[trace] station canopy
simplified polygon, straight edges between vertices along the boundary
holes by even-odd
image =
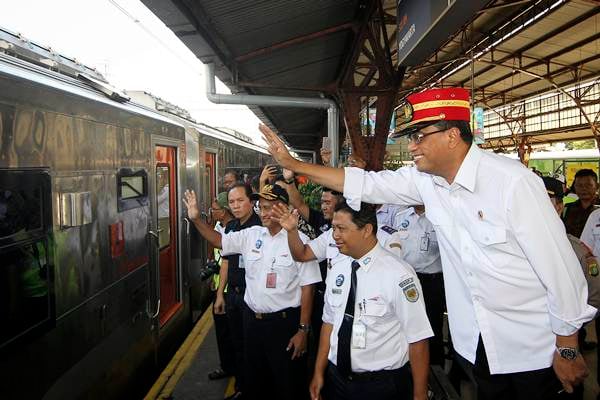
[[[583,114],[583,107],[593,120],[599,108],[600,87],[595,80],[600,77],[599,20],[600,7],[592,0],[524,0],[461,1],[451,2],[450,12],[443,14],[415,46],[412,57],[398,52],[399,45],[406,36],[397,13],[402,4],[427,4],[431,10],[442,4],[448,4],[447,0],[380,0],[379,4],[391,50],[392,63],[404,76],[398,95],[398,102],[412,92],[432,86],[461,86],[473,90],[475,105],[484,108],[486,147],[515,146],[519,138],[526,137],[529,143],[594,137]],[[204,63],[215,62],[217,76],[235,93],[283,96],[316,97],[323,95],[336,98],[339,81],[355,45],[356,33],[364,19],[364,12],[374,0],[280,0],[276,1],[208,0],[142,0],[182,41]],[[325,135],[325,112],[321,110],[263,107],[249,107],[261,120],[285,137],[293,148],[313,150],[319,147],[321,137]],[[377,73],[369,68],[369,60],[362,54],[355,66],[356,81],[377,78]],[[466,5],[477,8],[466,12],[460,8]]]

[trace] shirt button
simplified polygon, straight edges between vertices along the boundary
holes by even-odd
[[[471,271],[468,271],[467,274],[469,277],[472,277],[473,275]]]

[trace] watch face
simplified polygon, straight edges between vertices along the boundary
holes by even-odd
[[[577,353],[575,349],[567,348],[562,348],[560,351],[560,356],[568,360],[573,360],[576,358],[577,354]]]

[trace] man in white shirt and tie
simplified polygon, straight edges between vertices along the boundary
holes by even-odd
[[[472,366],[478,389],[478,399],[550,399],[563,389],[569,392],[587,376],[587,367],[577,347],[577,333],[583,324],[594,317],[596,309],[587,305],[587,286],[563,226],[549,200],[541,179],[519,163],[504,157],[483,151],[473,144],[469,125],[470,113],[468,91],[458,88],[428,90],[408,96],[406,104],[399,108],[407,114],[401,132],[410,136],[409,148],[417,168],[404,167],[394,171],[366,172],[357,168],[336,169],[300,162],[291,156],[279,138],[265,126],[261,127],[271,153],[279,164],[318,183],[343,192],[349,204],[356,209],[361,202],[408,205],[423,204],[436,232],[442,259],[450,330],[455,350],[466,363]]]

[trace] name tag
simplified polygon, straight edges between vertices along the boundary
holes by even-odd
[[[420,240],[420,250],[423,251],[428,251],[429,249],[429,238],[426,234],[425,236],[422,236]]]
[[[366,349],[366,336],[367,330],[366,325],[359,321],[357,321],[353,324],[352,333],[352,348],[361,349]]]
[[[277,274],[278,273],[272,272],[268,273],[267,272],[266,281],[266,288],[276,288]]]

